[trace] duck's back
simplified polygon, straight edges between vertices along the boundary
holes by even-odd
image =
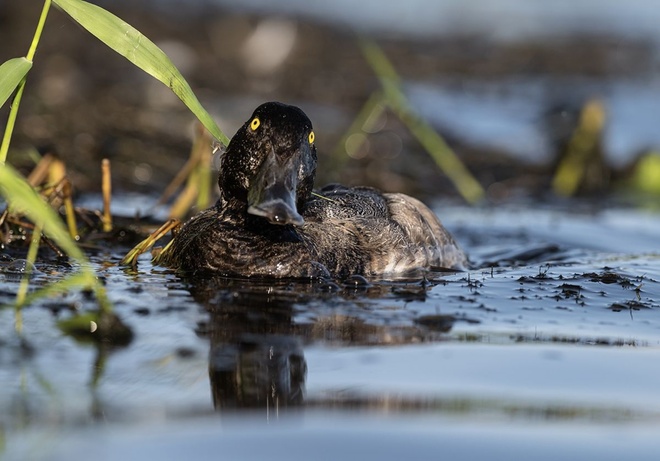
[[[357,273],[369,276],[399,274],[418,269],[425,269],[430,267],[463,268],[466,263],[466,257],[454,240],[435,215],[420,201],[404,194],[384,194],[374,189],[362,187],[350,188],[338,185],[331,185],[320,190],[318,195],[310,201],[304,214],[306,222],[300,231],[302,238],[313,246],[321,264],[325,265],[332,273],[343,275]]]

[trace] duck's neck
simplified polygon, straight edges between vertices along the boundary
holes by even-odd
[[[247,212],[248,206],[246,201],[233,197],[221,194],[220,198],[215,205],[219,210],[224,219],[230,221],[238,226],[246,228],[262,228],[265,226],[272,226],[263,218],[251,215]]]
[[[246,201],[221,192],[220,197],[217,202],[215,206],[225,214],[231,216],[235,219],[243,220],[248,216],[247,209],[248,207]]]

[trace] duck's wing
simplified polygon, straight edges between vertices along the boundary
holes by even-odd
[[[311,200],[305,217],[306,221],[303,232],[306,239],[319,256],[319,260],[335,274],[344,275],[355,273],[371,276],[402,274],[432,267],[463,269],[467,262],[465,255],[431,210],[418,200],[403,194],[384,194],[375,189],[362,187],[351,188],[335,185],[331,185],[320,190],[320,197]]]
[[[467,258],[452,236],[441,223],[437,216],[424,204],[420,201],[407,195],[399,193],[385,193],[384,196],[387,202],[391,221],[397,225],[400,229],[413,265],[417,263],[419,267],[437,267],[457,269],[464,269],[467,264]]]

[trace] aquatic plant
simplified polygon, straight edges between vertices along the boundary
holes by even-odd
[[[360,43],[364,57],[376,75],[382,87],[375,91],[365,103],[352,124],[339,142],[339,148],[343,149],[349,137],[354,134],[369,130],[368,124],[373,120],[377,120],[386,108],[390,109],[407,127],[433,159],[438,167],[447,175],[463,198],[469,203],[473,204],[483,199],[485,195],[484,189],[474,177],[460,159],[431,125],[414,111],[401,88],[401,80],[395,68],[384,52],[375,42],[363,39]]]

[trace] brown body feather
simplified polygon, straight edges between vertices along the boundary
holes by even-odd
[[[279,277],[316,277],[323,276],[344,277],[355,274],[372,277],[402,274],[410,271],[432,267],[462,269],[467,259],[452,237],[432,212],[418,200],[403,194],[381,194],[376,189],[332,186],[319,192],[325,198],[313,197],[307,205],[302,226],[283,226],[269,223],[263,219],[245,214],[239,220],[235,215],[224,213],[221,204],[202,212],[185,224],[167,253],[160,262],[187,271],[208,271],[226,275]]]

